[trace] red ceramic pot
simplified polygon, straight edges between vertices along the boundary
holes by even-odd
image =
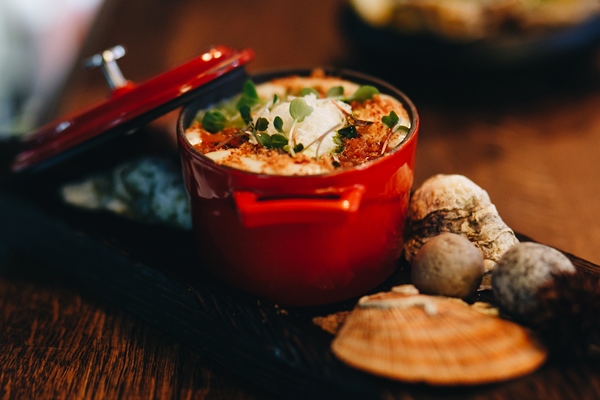
[[[370,84],[400,100],[409,112],[412,126],[405,141],[390,154],[375,161],[350,169],[323,175],[299,176],[280,176],[251,173],[216,164],[193,149],[184,136],[185,130],[192,122],[197,112],[220,98],[226,98],[241,90],[242,80],[230,85],[227,92],[210,93],[184,108],[178,122],[178,137],[186,187],[190,196],[194,228],[203,265],[219,279],[245,291],[287,306],[310,306],[335,302],[361,295],[381,283],[394,272],[402,252],[404,226],[413,178],[419,119],[415,107],[403,93],[386,83],[357,73],[345,71],[327,71],[360,84]],[[308,75],[311,71],[284,71],[251,77],[256,84],[278,77],[296,74]]]

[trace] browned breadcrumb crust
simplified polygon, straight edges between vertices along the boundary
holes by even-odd
[[[287,153],[280,150],[272,149],[268,149],[247,142],[239,146],[237,152],[233,152],[221,161],[222,164],[234,166],[244,166],[244,157],[250,157],[254,159],[259,159],[265,162],[265,167],[271,170],[276,171],[283,170],[290,165],[290,161],[297,165],[316,163],[311,158],[301,153],[292,157]],[[315,161],[324,169],[329,170],[333,170],[330,157],[322,157]]]
[[[363,126],[357,126],[358,137],[350,139],[343,139],[343,151],[335,156],[340,167],[352,167],[381,157],[382,145],[390,131],[381,121],[381,117],[389,114],[392,109],[399,115],[405,115],[406,112],[399,103],[395,102],[389,98],[376,95],[372,99],[361,102],[353,102],[352,107],[355,118],[372,122],[372,124]],[[246,155],[259,155],[274,171],[284,167],[290,163],[290,155],[280,150],[269,150],[257,145],[249,143],[245,137],[241,137],[231,140],[239,131],[230,127],[216,134],[211,134],[203,129],[201,122],[195,122],[188,130],[198,132],[202,138],[202,142],[193,146],[196,150],[203,154],[219,149],[238,148],[239,150],[218,162],[221,164],[242,165],[241,158]],[[336,160],[330,155],[323,155],[316,161],[323,169],[330,171],[335,169],[334,163]],[[293,163],[298,164],[310,163],[311,159],[300,152],[293,157]],[[392,149],[388,147],[387,152]]]
[[[371,125],[357,126],[358,138],[345,139],[344,144],[344,151],[338,155],[338,161],[342,167],[349,167],[367,162],[378,158],[382,155],[383,145],[387,137],[392,132],[381,122],[381,117],[390,113],[390,110],[394,110],[399,115],[404,115],[405,111],[390,99],[378,95],[374,95],[373,99],[360,103],[353,102],[352,105],[354,117],[361,120],[372,121]],[[393,149],[386,148],[386,153]]]
[[[195,149],[201,153],[206,154],[214,151],[235,148],[236,150],[229,155],[216,161],[218,163],[244,169],[243,156],[251,156],[265,162],[265,167],[273,171],[285,170],[285,167],[290,165],[290,159],[295,164],[307,164],[311,163],[322,172],[330,172],[338,168],[349,168],[374,160],[391,151],[394,147],[384,144],[391,138],[398,137],[399,132],[392,133],[390,129],[382,123],[382,117],[389,114],[393,110],[401,117],[408,119],[408,114],[400,102],[390,97],[376,94],[371,99],[360,102],[352,102],[352,114],[350,118],[355,120],[370,121],[368,125],[356,126],[358,136],[354,138],[341,138],[341,152],[333,154],[322,154],[317,161],[300,152],[292,156],[282,150],[267,149],[255,144],[249,143],[248,135],[242,134],[236,128],[226,128],[222,132],[211,134],[205,130],[200,122],[194,122],[188,130],[198,133],[201,139],[200,143],[194,145]],[[290,95],[299,95],[302,89],[309,87],[314,89],[319,93],[319,97],[325,97],[328,90],[336,86],[345,86],[345,95],[349,95],[351,90],[356,90],[356,84],[336,77],[326,76],[323,71],[317,69],[308,77],[291,76],[275,79],[269,83],[284,86]]]
[[[234,128],[226,128],[221,132],[212,134],[205,130],[200,122],[194,121],[188,129],[188,132],[195,132],[199,134],[201,138],[201,141],[193,146],[200,153],[205,154],[218,149],[225,149],[238,147],[247,141],[247,136],[242,136],[234,137],[238,134],[239,130]]]
[[[286,88],[288,94],[294,96],[299,96],[304,88],[309,87],[317,91],[319,99],[326,97],[327,91],[333,87],[338,86],[348,87],[346,85],[354,85],[350,82],[333,76],[327,76],[323,70],[317,68],[312,71],[309,77],[302,77],[297,75],[293,75],[274,79],[270,82],[276,85],[281,86]]]

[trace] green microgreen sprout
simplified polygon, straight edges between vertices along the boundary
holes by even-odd
[[[284,136],[280,134],[275,134],[271,135],[271,145],[270,143],[271,148],[278,149],[282,149],[287,145],[288,141],[288,139]]]
[[[210,133],[216,133],[221,131],[227,127],[235,127],[240,129],[236,133],[214,147],[221,148],[236,138],[247,135],[254,137],[257,142],[264,147],[281,149],[287,144],[288,140],[284,135],[283,126],[283,121],[280,117],[276,117],[274,121],[274,126],[278,134],[270,135],[266,132],[270,122],[265,118],[260,118],[254,123],[252,117],[252,110],[256,110],[260,106],[267,106],[270,110],[278,103],[279,99],[278,95],[274,94],[270,103],[264,101],[259,97],[255,85],[250,79],[244,82],[241,94],[236,100],[221,103],[213,109],[205,112],[201,117],[202,126]],[[308,112],[301,107],[299,113],[302,115]]]
[[[368,126],[374,123],[372,122],[374,121],[362,120],[349,113],[341,107],[336,103],[334,103],[344,116],[346,120],[347,126],[344,128],[340,129],[333,139],[338,146],[335,152],[340,154],[344,148],[344,139],[349,139],[358,137],[358,131],[356,127]]]
[[[278,132],[283,134],[284,133],[283,126],[283,120],[280,116],[276,116],[273,121],[274,127],[277,131]]]
[[[253,122],[251,114],[251,107],[247,104],[242,104],[239,108],[239,113],[246,126],[239,131],[244,132],[251,134],[255,139],[259,143],[261,143],[257,134],[257,130]],[[268,120],[267,123],[268,125]]]
[[[279,101],[278,95],[274,94],[271,102],[266,102],[260,99],[255,85],[250,79],[244,83],[241,95],[236,101],[223,103],[216,108],[205,112],[202,118],[202,126],[210,133],[216,133],[228,126],[241,128],[236,133],[218,145],[218,149],[236,138],[246,135],[254,137],[257,143],[266,148],[273,149],[281,149],[293,155],[302,151],[318,142],[317,155],[321,144],[326,135],[335,130],[336,127],[332,127],[307,146],[300,143],[295,143],[294,131],[297,124],[301,122],[315,110],[301,97],[292,100],[289,107],[289,112],[293,119],[293,124],[287,135],[284,130],[282,117],[276,116],[273,121],[273,126],[277,133],[270,135],[267,131],[270,122],[265,118],[258,118],[255,124],[252,118],[252,110],[261,105],[266,106],[271,111]],[[328,90],[326,96],[330,98],[338,98],[343,101],[364,101],[372,97],[378,90],[371,86],[362,86],[349,98],[343,99],[344,90],[342,86],[335,86]],[[337,105],[344,114],[348,126],[339,130],[333,139],[342,147],[343,139],[357,137],[356,126],[364,126],[374,123],[355,118]],[[305,88],[301,90],[302,97],[312,93],[318,96],[318,92],[312,88]]]
[[[344,88],[341,86],[335,86],[333,87],[332,87],[327,91],[326,96],[328,98],[332,98],[339,97],[343,96],[344,92]]]
[[[318,91],[313,88],[308,87],[301,89],[300,96],[303,97],[307,95],[312,94],[313,94],[319,97],[319,95]]]
[[[261,100],[257,92],[255,84],[250,80],[246,80],[244,83],[241,96],[237,103],[238,110],[241,106],[247,105],[251,108],[256,105],[260,104]]]
[[[206,131],[212,134],[216,133],[224,129],[227,123],[227,118],[221,111],[217,110],[210,110],[203,115],[202,121],[202,125]]]
[[[333,139],[336,144],[338,145],[335,151],[337,153],[341,153],[344,148],[344,139],[350,139],[358,137],[358,131],[354,125],[349,125],[345,127],[340,129],[339,129]]]
[[[399,121],[399,117],[398,116],[394,110],[393,110],[387,115],[382,117],[382,123],[388,127],[389,129],[394,130],[394,128],[398,122]]]
[[[269,122],[265,117],[261,117],[257,119],[256,124],[250,123],[248,127],[245,132],[253,135],[256,140],[258,144],[268,149],[283,149],[285,145],[287,145],[288,141],[286,137],[279,133],[271,135],[266,132],[269,126]]]
[[[277,94],[274,94],[273,97],[271,104],[269,107],[269,111],[271,111],[277,103],[278,103],[279,99]]]
[[[314,108],[306,103],[305,99],[299,97],[294,99],[290,103],[289,110],[290,114],[294,120],[288,139],[288,148],[291,155],[294,156],[295,153],[294,148],[294,131],[297,123],[301,122],[314,111]]]
[[[290,114],[295,121],[299,122],[303,122],[305,118],[311,114],[314,110],[313,107],[309,106],[303,98],[296,98],[291,101],[289,109]]]
[[[338,130],[338,133],[341,137],[349,139],[352,138],[356,138],[358,135],[357,131],[355,126],[351,125],[350,125],[346,127]]]
[[[269,121],[265,118],[263,117],[261,117],[257,119],[256,126],[257,131],[262,132],[266,131],[269,125]]]
[[[243,120],[246,124],[246,125],[250,125],[252,123],[251,110],[250,106],[249,106],[245,104],[239,107],[239,112]]]
[[[250,121],[249,128],[251,133],[257,142],[263,146],[267,148],[270,143],[271,139],[269,134],[265,132],[268,128],[269,122],[266,118],[261,117],[257,119],[256,124],[252,124]]]
[[[376,87],[369,85],[361,85],[354,94],[344,100],[345,102],[350,103],[353,101],[364,102],[362,101],[370,100],[374,95],[379,93],[379,91]]]
[[[248,121],[243,121],[239,118],[245,116],[239,112],[240,108],[252,110],[267,103],[259,98],[258,93],[254,84],[251,80],[247,80],[243,85],[242,91],[239,97],[222,102],[218,104],[212,109],[198,115],[198,119],[202,124],[203,128],[210,133],[217,133],[227,127],[234,127],[240,129],[246,129],[243,124],[248,125]],[[278,100],[274,95],[273,104]]]
[[[398,125],[400,118],[393,109],[389,114],[382,117],[381,120],[384,125],[388,127],[389,131],[383,144],[382,143],[381,155],[383,155],[387,149],[392,136],[394,132],[401,130],[407,133],[409,129],[407,126],[402,125]]]
[[[262,146],[266,148],[269,148],[271,144],[272,139],[270,135],[266,133],[257,133],[256,138],[258,143]]]
[[[257,143],[266,148],[273,149],[282,149],[288,143],[288,139],[283,134],[283,120],[277,116],[273,122],[275,128],[279,133],[271,135],[267,132],[269,125],[268,119],[261,117],[257,119],[256,123],[253,122],[251,114],[252,109],[252,105],[260,104],[253,100],[256,90],[253,84],[245,85],[244,93],[240,99],[238,108],[239,114],[246,126],[239,131],[238,134],[245,134],[252,135],[255,139]],[[279,99],[275,93],[271,104],[275,104]]]
[[[304,150],[304,145],[301,143],[296,144],[293,148],[289,146],[287,139],[284,140],[286,140],[285,144],[281,149],[286,152],[290,154],[292,154],[292,150],[294,153],[294,154],[299,153]]]

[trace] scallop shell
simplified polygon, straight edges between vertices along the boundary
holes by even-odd
[[[353,367],[380,376],[410,382],[423,382],[434,385],[480,384],[510,379],[532,372],[546,360],[547,353],[530,335],[526,329],[512,322],[486,315],[474,310],[463,302],[440,297],[423,295],[408,295],[390,292],[363,297],[349,315],[331,345],[332,351],[340,360]]]
[[[410,262],[424,243],[431,238],[443,232],[449,232],[462,235],[467,238],[481,251],[484,258],[485,271],[488,275],[504,252],[519,242],[515,235],[513,230],[504,223],[486,191],[467,178],[461,175],[449,175],[437,174],[426,180],[414,193],[410,200],[406,239],[404,248],[406,259]]]

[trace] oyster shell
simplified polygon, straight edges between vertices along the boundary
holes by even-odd
[[[406,237],[404,249],[406,259],[410,262],[425,242],[431,238],[443,232],[449,232],[462,235],[470,240],[483,254],[485,271],[488,276],[504,252],[519,242],[515,235],[513,230],[504,223],[486,191],[467,178],[461,175],[447,175],[439,174],[428,179],[412,195],[409,206]]]
[[[411,382],[422,382],[437,385],[481,384],[509,379],[532,372],[545,361],[548,353],[529,334],[526,329],[514,323],[475,311],[464,302],[441,297],[422,295],[410,295],[394,292],[385,292],[361,298],[355,309],[350,313],[331,345],[332,351],[340,360],[353,367],[384,377]]]

